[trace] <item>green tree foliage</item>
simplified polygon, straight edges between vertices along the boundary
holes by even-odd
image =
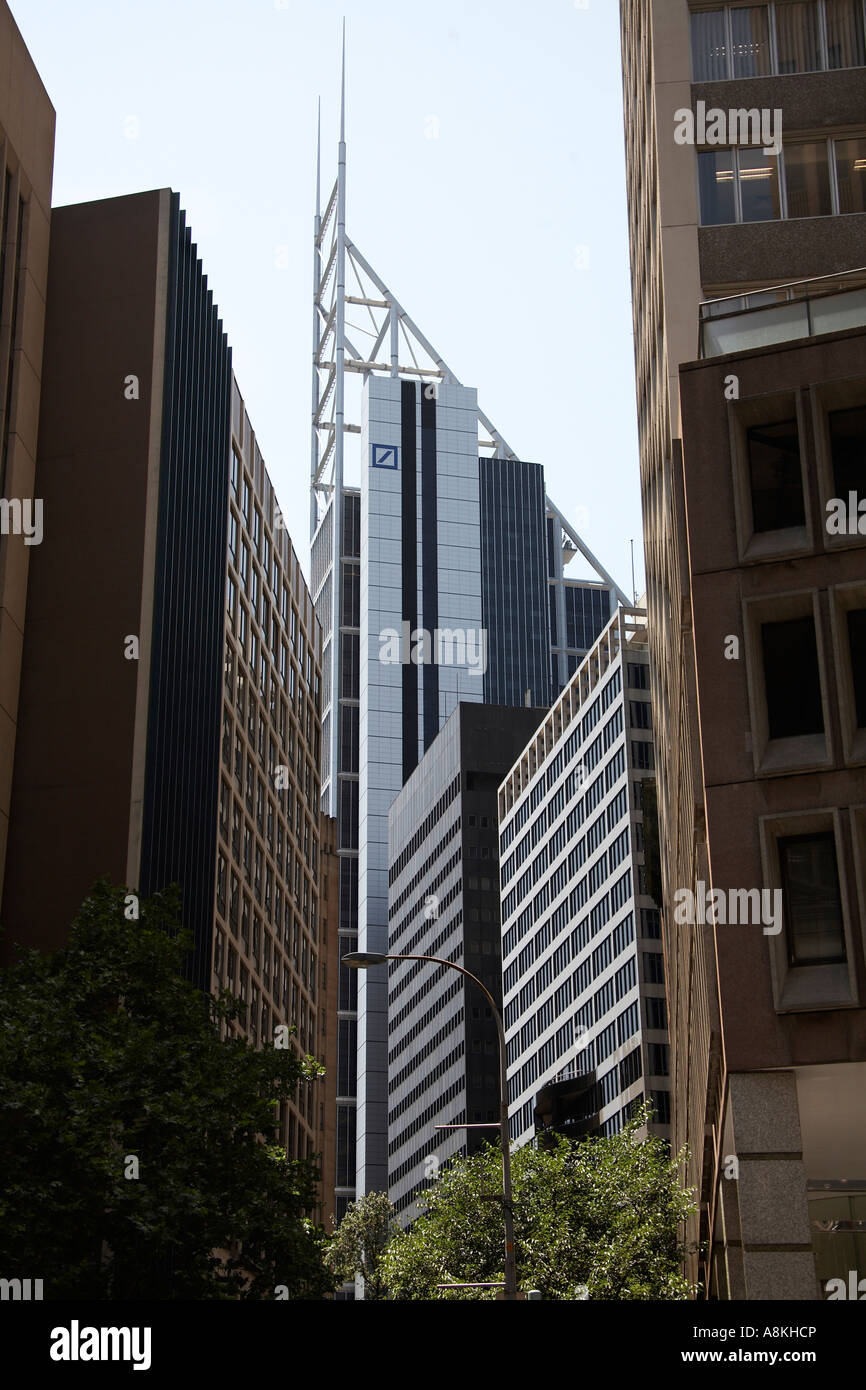
[[[645,1106],[616,1137],[588,1139],[571,1146],[565,1139],[551,1138],[549,1150],[525,1145],[512,1153],[513,1203],[518,1286],[521,1290],[538,1289],[546,1300],[572,1300],[577,1286],[585,1285],[592,1300],[674,1300],[688,1298],[694,1290],[679,1272],[682,1251],[677,1237],[678,1225],[692,1208],[691,1195],[680,1188],[678,1170],[683,1158],[672,1160],[663,1142],[652,1137],[640,1142],[638,1132],[650,1111]],[[392,1299],[411,1300],[493,1298],[496,1290],[436,1291],[438,1283],[503,1280],[504,1244],[501,1204],[483,1198],[501,1192],[501,1152],[489,1145],[473,1158],[453,1160],[418,1200],[423,1212],[408,1231],[391,1241],[384,1256],[382,1273]]]
[[[326,1260],[329,1267],[341,1281],[353,1279],[358,1272],[364,1277],[364,1301],[387,1298],[381,1270],[383,1254],[389,1243],[399,1232],[394,1209],[385,1192],[370,1192],[349,1205],[329,1245]]]
[[[192,936],[178,927],[178,899],[175,891],[141,903],[138,921],[124,916],[125,891],[101,880],[82,906],[64,948],[46,956],[30,951],[0,977],[0,1268],[4,1276],[43,1278],[45,1298],[132,1299],[320,1298],[336,1286],[322,1259],[326,1235],[308,1219],[316,1203],[316,1170],[312,1161],[290,1161],[273,1140],[278,1106],[319,1070],[316,1062],[270,1046],[256,1052],[243,1039],[221,1040],[219,1021],[239,1015],[239,1002],[202,996],[181,974]]]

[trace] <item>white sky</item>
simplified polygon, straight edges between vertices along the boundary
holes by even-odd
[[[57,112],[54,205],[168,186],[178,191],[233,349],[234,367],[290,532],[308,575],[312,221],[314,197],[316,101],[322,95],[323,202],[336,174],[341,19],[346,16],[348,55],[348,234],[465,385],[478,387],[479,404],[518,454],[545,465],[548,491],[626,592],[630,590],[629,538],[635,538],[637,592],[643,585],[617,0],[448,0],[428,5],[416,0],[10,0],[12,10]]]

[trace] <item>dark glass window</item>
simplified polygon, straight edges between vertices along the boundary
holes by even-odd
[[[775,7],[778,72],[783,74],[810,72],[821,68],[818,7],[813,0],[796,0],[796,3],[779,4]]]
[[[768,720],[769,738],[776,739],[823,733],[824,724],[814,620],[812,615],[791,620],[761,624],[761,637]]]
[[[796,418],[748,428],[747,441],[754,532],[763,532],[806,525],[802,487],[798,431]]]
[[[647,997],[646,1002],[647,1027],[655,1030],[667,1028],[667,1017],[665,1000],[657,997]]]
[[[864,40],[864,12],[860,0],[825,0],[827,35],[828,67],[834,69],[866,65],[866,44]]]
[[[847,621],[851,666],[855,700],[856,724],[858,728],[866,728],[866,608],[848,610]]]
[[[784,156],[787,204],[787,214],[789,218],[830,215],[832,211],[827,141],[820,141],[785,144]]]
[[[668,1091],[651,1091],[651,1099],[654,1109],[653,1121],[658,1124],[668,1124],[670,1121],[670,1096]]]
[[[778,844],[789,960],[793,966],[844,962],[846,958],[841,902],[834,834],[829,832],[780,838]]]
[[[854,491],[862,495],[866,494],[866,405],[830,412],[828,416],[835,495],[843,498],[847,502],[848,491]]]
[[[764,154],[762,148],[743,147],[737,151],[737,160],[739,175],[739,188],[743,222],[763,221],[780,218],[781,214],[779,186],[778,160],[773,156]]]
[[[733,157],[730,149],[716,150],[699,150],[698,155],[698,166],[701,225],[707,226],[733,223],[737,220],[735,207]]]

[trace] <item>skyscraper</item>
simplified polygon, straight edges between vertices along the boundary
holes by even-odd
[[[654,776],[652,707],[649,701],[646,626],[642,612],[619,609],[504,779],[499,794],[504,1017],[508,1050],[509,1111],[512,1137],[523,1144],[535,1135],[540,1094],[565,1075],[584,1077],[580,1132],[615,1133],[645,1099],[652,1100],[658,1134],[668,1137],[668,1054],[659,915],[644,861],[655,838],[650,797]]]
[[[0,297],[0,549],[0,895],[2,899],[19,705],[19,694],[29,561],[44,532],[44,508],[35,491],[36,446],[48,262],[48,236],[54,145],[54,110],[5,0],[0,0]]]
[[[624,596],[561,513],[546,499],[541,466],[521,460],[478,406],[474,390],[464,387],[346,233],[346,126],[342,113],[337,178],[322,213],[318,177],[314,239],[312,494],[312,587],[323,630],[323,801],[338,822],[341,951],[385,948],[387,937],[387,817],[390,804],[459,699],[517,703],[547,701],[579,657]],[[387,1003],[385,981],[345,971],[340,987],[337,1214],[356,1192],[387,1188]],[[565,580],[562,562],[580,550],[599,577],[586,585]],[[346,323],[347,304],[364,312],[372,345],[361,353]],[[349,484],[346,442],[360,435],[356,484]],[[413,634],[428,633],[426,655]]]
[[[295,1048],[324,1056],[326,1036],[321,994],[331,929],[324,917],[319,784],[321,631],[232,371],[230,349],[176,194],[163,190],[54,210],[36,479],[48,524],[31,566],[3,917],[7,947],[17,940],[48,950],[62,943],[75,911],[97,877],[106,874],[146,896],[179,882],[185,923],[196,939],[189,975],[202,991],[228,986],[248,1007],[242,1027],[253,1043],[273,1043],[275,1025],[296,1026]],[[293,1156],[325,1150],[324,1127],[334,1115],[327,1079],[285,1108],[281,1123]]]
[[[497,798],[499,782],[547,710],[459,703],[391,805],[389,820],[389,952],[434,955],[455,961],[480,979],[502,1012],[502,990]],[[494,1140],[500,1113],[499,1039],[490,1004],[476,985],[454,970],[417,961],[389,964],[388,1099],[389,1195],[404,1223],[416,1217],[415,1196],[453,1154],[475,1152],[485,1140]],[[445,1132],[435,1129],[439,1123],[474,1126]]]
[[[833,436],[847,431],[846,453],[863,458],[861,350],[855,330],[866,322],[862,245],[866,244],[866,52],[862,0],[707,5],[678,0],[621,0],[622,45],[636,365],[653,702],[655,710],[665,952],[671,1028],[672,1143],[691,1147],[688,1179],[700,1196],[688,1236],[708,1251],[691,1257],[689,1271],[713,1295],[738,1298],[815,1298],[818,1201],[853,1202],[840,1219],[859,1220],[866,1135],[847,1126],[851,1088],[862,1084],[861,995],[842,980],[863,970],[861,872],[855,792],[848,769],[859,764],[856,738],[845,739],[826,701],[830,678],[850,704],[851,676],[862,657],[861,629],[836,591],[853,580],[855,537],[828,543],[824,520]],[[717,889],[738,910],[744,894],[782,893],[782,923],[751,919],[676,920],[675,911]],[[800,941],[806,899],[827,923],[829,957]],[[804,708],[786,714],[781,682]]]

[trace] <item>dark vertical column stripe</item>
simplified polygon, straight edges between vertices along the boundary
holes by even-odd
[[[438,626],[438,551],[437,506],[436,427],[436,401],[427,397],[426,392],[422,391],[421,403],[422,451],[422,589],[423,623],[432,643],[435,630]],[[439,668],[434,653],[426,653],[430,663],[423,666],[423,731],[425,752],[439,732]]]
[[[210,988],[215,880],[223,662],[223,609],[227,564],[228,462],[230,443],[231,353],[176,195],[172,197],[157,544],[140,889],[150,895],[176,881],[181,886],[184,925],[193,932],[196,946],[189,973],[199,989]]]
[[[402,619],[408,621],[410,634],[418,626],[417,595],[417,549],[416,422],[416,383],[404,380],[401,384],[401,455],[402,489],[401,509],[402,521]],[[410,652],[403,652],[402,681],[402,751],[403,777],[404,783],[418,763],[418,681],[417,668],[408,658]]]

